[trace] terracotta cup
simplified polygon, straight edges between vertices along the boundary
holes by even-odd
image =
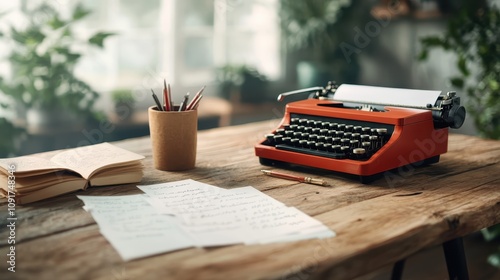
[[[165,171],[181,171],[191,169],[195,167],[197,144],[197,111],[193,110],[177,112],[179,111],[158,111],[157,106],[153,106],[148,109],[149,124],[152,147],[154,166],[157,169]]]

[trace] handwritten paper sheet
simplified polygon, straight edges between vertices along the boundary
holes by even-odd
[[[252,187],[244,187],[232,189],[224,189],[192,180],[184,180],[170,183],[137,186],[146,194],[111,197],[78,196],[85,204],[84,209],[91,213],[98,224],[102,233],[118,251],[124,260],[133,259],[194,246],[201,247],[221,246],[236,244],[262,244],[276,242],[286,242],[317,238],[326,238],[335,236],[334,232],[317,220],[292,207],[287,206]]]
[[[143,195],[129,195],[125,196],[109,196],[105,197],[91,196],[78,196],[85,204],[84,209],[91,213],[93,217],[98,224],[101,232],[117,251],[124,260],[129,260],[153,255],[186,248],[193,246],[193,241],[179,225],[177,221],[174,217],[160,214],[144,199]]]

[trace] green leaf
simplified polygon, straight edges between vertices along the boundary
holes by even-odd
[[[417,59],[423,61],[421,60],[426,60],[428,57],[428,51],[427,49],[423,49],[418,56]]]
[[[66,25],[67,23],[59,18],[58,16],[54,16],[50,21],[49,19],[48,25],[53,28],[52,29],[56,30]]]
[[[105,32],[99,32],[95,34],[88,40],[89,42],[90,43],[102,48],[104,43],[104,40],[108,37],[114,35],[115,35],[115,33]]]
[[[464,79],[458,77],[454,77],[450,79],[451,84],[455,87],[459,88],[463,88],[464,84]]]
[[[91,13],[91,11],[84,8],[82,4],[78,4],[73,12],[73,14],[72,19],[75,21],[81,19],[85,17],[89,14]]]
[[[465,76],[469,76],[470,73],[467,66],[467,61],[465,56],[464,55],[460,55],[458,59],[457,66],[460,72]]]

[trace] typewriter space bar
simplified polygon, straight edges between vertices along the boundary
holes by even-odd
[[[327,152],[327,151],[314,150],[306,148],[297,147],[284,144],[277,144],[279,145],[275,145],[276,149],[285,150],[300,153],[307,154],[324,157],[336,159],[343,159],[347,158],[346,154],[344,153]]]

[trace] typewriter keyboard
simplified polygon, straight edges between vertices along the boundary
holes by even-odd
[[[278,149],[336,159],[344,159],[367,160],[387,142],[394,130],[394,126],[385,124],[315,116],[291,114],[290,122],[277,129],[272,133],[266,135],[265,145],[273,146]]]

